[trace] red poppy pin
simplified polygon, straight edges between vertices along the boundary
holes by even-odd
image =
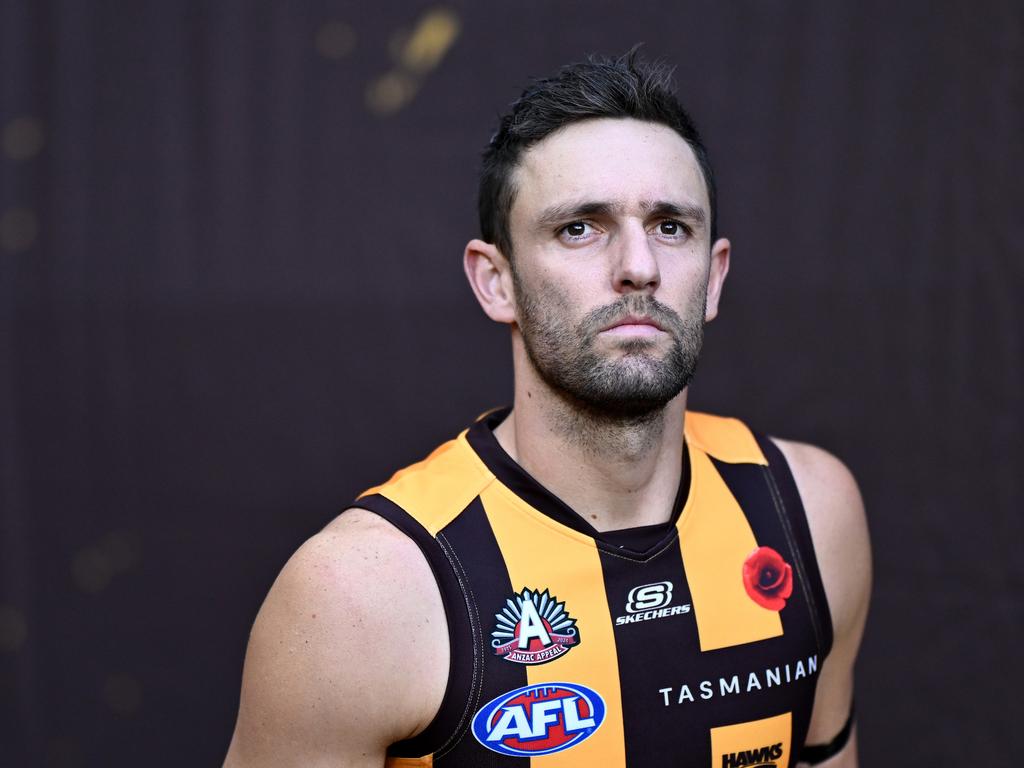
[[[792,568],[776,550],[762,545],[750,554],[743,565],[743,582],[748,595],[757,603],[766,609],[778,611],[785,607],[786,601],[792,594]]]

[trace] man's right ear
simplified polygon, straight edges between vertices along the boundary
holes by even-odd
[[[479,239],[473,239],[467,245],[464,252],[464,268],[470,285],[478,301],[486,314],[494,321],[509,324],[516,321],[516,309],[510,263],[496,246]]]

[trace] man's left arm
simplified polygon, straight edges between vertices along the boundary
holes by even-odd
[[[864,506],[856,482],[848,469],[836,458],[822,449],[810,445],[780,440],[775,440],[790,466],[805,509],[832,618],[834,638],[832,650],[822,667],[806,742],[807,747],[836,744],[852,712],[854,684],[853,670],[867,615],[872,581],[871,552]],[[813,764],[824,768],[858,768],[855,727],[845,744],[829,758]]]

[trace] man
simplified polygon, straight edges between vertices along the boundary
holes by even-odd
[[[668,73],[629,55],[619,60],[591,59],[534,84],[515,104],[485,153],[480,195],[482,238],[469,241],[464,256],[466,275],[487,316],[511,328],[515,381],[513,409],[486,414],[465,433],[373,490],[299,549],[275,583],[255,623],[246,659],[239,718],[225,765],[237,766],[701,766],[857,765],[852,723],[852,670],[867,611],[871,563],[864,515],[856,484],[841,463],[818,448],[759,436],[736,420],[686,412],[687,389],[700,351],[703,324],[715,317],[729,264],[730,242],[715,236],[715,187],[704,146],[670,90]]]

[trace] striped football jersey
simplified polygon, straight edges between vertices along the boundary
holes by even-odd
[[[778,447],[737,420],[687,412],[682,482],[668,523],[623,531],[599,532],[587,522],[586,510],[572,510],[534,479],[502,449],[492,432],[509,411],[488,413],[459,436],[361,496],[355,504],[385,518],[418,543],[434,573],[443,598],[449,630],[451,665],[446,693],[437,717],[420,735],[390,747],[387,766],[439,766],[485,768],[616,768],[646,766],[718,768],[795,765],[808,728],[817,679],[832,642],[831,621],[804,512],[791,474]],[[416,637],[408,637],[410,655],[416,656]]]

